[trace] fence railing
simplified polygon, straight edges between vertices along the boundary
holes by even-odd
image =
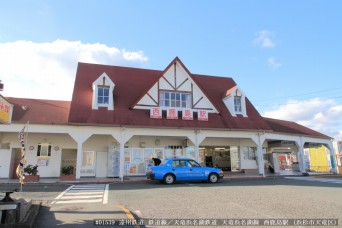
[[[69,166],[71,165],[72,166],[76,167],[76,159],[66,159],[62,160],[62,167]]]

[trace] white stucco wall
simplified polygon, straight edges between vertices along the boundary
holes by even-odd
[[[10,167],[11,163],[11,158],[12,154],[10,149],[0,149],[0,178],[9,178]]]
[[[43,157],[49,159],[48,166],[38,166],[38,174],[42,177],[59,177],[60,175],[61,161],[62,147],[71,148],[77,148],[76,143],[72,140],[70,136],[66,134],[45,134],[29,133],[28,135],[26,149],[26,158],[27,162],[26,165],[36,165],[41,157],[37,157],[37,149],[39,143],[46,143],[51,144],[51,157]],[[16,148],[20,149],[21,147],[19,142],[17,138],[18,133],[8,133],[3,135],[3,142],[8,142],[11,144],[11,148]]]
[[[93,135],[85,141],[83,145],[83,151],[99,151],[104,152],[109,150],[109,147],[114,140],[115,139],[111,136],[107,135]]]

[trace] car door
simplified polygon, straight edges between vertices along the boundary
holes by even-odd
[[[189,174],[189,180],[204,180],[206,179],[205,172],[205,168],[203,168],[200,164],[193,160],[188,160]]]
[[[176,180],[186,180],[188,179],[189,171],[189,167],[187,167],[187,165],[186,160],[173,160],[171,165],[172,171],[175,175],[176,176]]]

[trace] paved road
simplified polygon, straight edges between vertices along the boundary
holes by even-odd
[[[20,184],[0,184],[0,190],[3,191],[11,191],[15,189],[16,189],[20,192],[14,192],[11,196],[15,198],[19,198],[30,199],[45,202],[50,202],[57,196],[66,189],[72,185],[66,184],[27,184],[23,185],[21,193],[20,191]],[[1,195],[3,194],[0,194],[0,199],[2,198]]]
[[[311,182],[299,180],[285,179],[279,179],[253,180],[239,180],[225,181],[218,184],[196,183],[182,183],[171,186],[167,186],[163,185],[158,182],[152,182],[148,184],[131,184],[112,186],[111,190],[111,194],[116,196],[113,201],[123,204],[133,212],[142,218],[149,219],[163,219],[167,218],[178,219],[251,219],[314,218],[332,218],[339,219],[342,224],[342,189],[340,184],[319,182]]]

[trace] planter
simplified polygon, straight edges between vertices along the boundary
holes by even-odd
[[[75,181],[76,179],[75,175],[61,175],[60,177],[60,181]]]
[[[38,175],[26,175],[24,181],[25,183],[34,182],[39,182],[40,176]]]

